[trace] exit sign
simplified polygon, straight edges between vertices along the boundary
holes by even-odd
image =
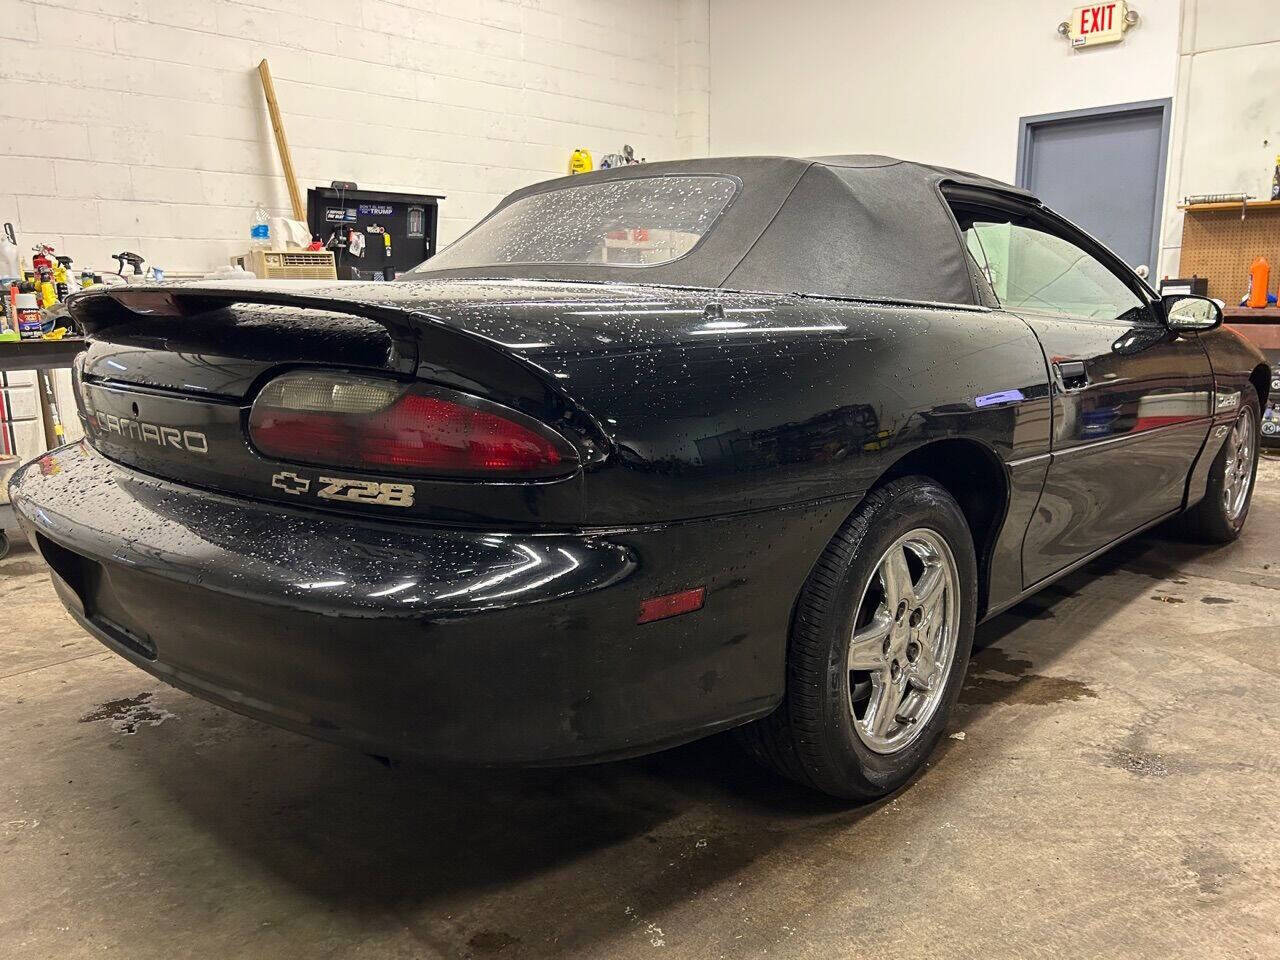
[[[1066,22],[1065,34],[1069,37],[1072,47],[1084,47],[1119,42],[1128,28],[1138,18],[1131,14],[1126,3],[1120,0],[1113,2],[1091,4],[1075,8],[1070,20]]]

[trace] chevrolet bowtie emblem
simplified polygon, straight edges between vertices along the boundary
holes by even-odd
[[[272,477],[271,486],[291,495],[300,495],[308,492],[311,481],[289,471],[277,472]]]

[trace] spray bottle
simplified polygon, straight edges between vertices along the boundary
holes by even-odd
[[[3,236],[0,240],[0,277],[11,278],[21,278],[22,274],[21,258],[16,240],[16,235],[12,223],[6,222],[3,226]]]
[[[71,292],[71,285],[73,281],[72,266],[72,258],[66,255],[56,256],[56,265],[53,269],[56,296],[59,301],[65,301]]]

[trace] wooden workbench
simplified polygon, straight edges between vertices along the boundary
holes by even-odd
[[[1235,330],[1266,352],[1280,351],[1280,308],[1272,307],[1255,309],[1237,306],[1228,306],[1223,309],[1225,325]]]

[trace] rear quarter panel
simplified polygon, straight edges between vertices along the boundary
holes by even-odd
[[[1250,376],[1260,365],[1269,367],[1261,350],[1227,325],[1199,335],[1208,355],[1214,378],[1215,390],[1220,396],[1238,393],[1250,383]],[[1266,398],[1262,396],[1261,400],[1265,403]]]
[[[1226,426],[1236,417],[1243,391],[1251,387],[1251,374],[1261,366],[1270,369],[1262,352],[1237,332],[1226,326],[1198,335],[1208,355],[1214,382],[1213,416],[1218,428],[1211,432],[1188,478],[1186,505],[1190,507],[1201,500],[1206,492],[1209,473],[1228,433]],[[1268,398],[1265,394],[1259,398],[1264,409]],[[1269,386],[1270,376],[1264,378],[1263,385]]]
[[[538,358],[597,419],[614,444],[615,456],[587,476],[584,520],[590,526],[678,520],[770,508],[828,498],[858,498],[903,455],[932,440],[959,436],[976,440],[1005,462],[1047,455],[1050,437],[1047,374],[1042,352],[1030,329],[1019,318],[988,310],[837,302],[804,298],[734,297],[718,301],[721,311],[670,320],[681,328],[657,348],[584,351]]]

